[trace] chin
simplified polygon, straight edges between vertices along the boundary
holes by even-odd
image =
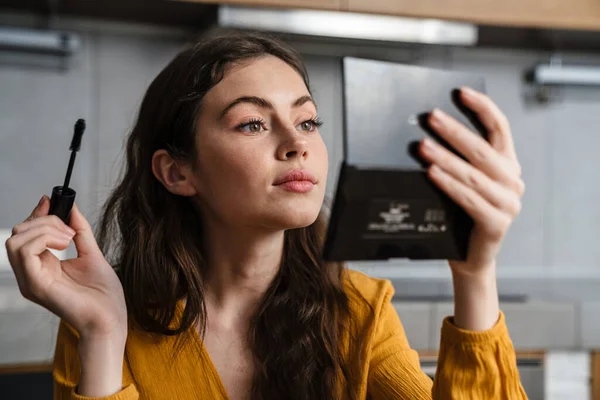
[[[321,205],[307,205],[292,207],[283,207],[272,213],[266,218],[273,223],[268,225],[276,226],[282,230],[294,229],[306,227],[314,223],[320,213]]]
[[[309,226],[314,223],[317,218],[319,213],[305,214],[298,214],[290,218],[286,222],[286,229],[292,229],[303,228]]]

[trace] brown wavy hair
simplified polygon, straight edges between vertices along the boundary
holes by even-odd
[[[310,92],[308,74],[298,53],[277,39],[254,33],[222,33],[198,41],[181,51],[159,74],[150,85],[143,99],[135,125],[126,143],[126,162],[118,184],[103,207],[98,230],[98,241],[102,250],[116,270],[123,285],[130,322],[143,331],[165,335],[177,335],[184,341],[191,338],[184,334],[197,324],[201,335],[205,333],[206,319],[203,276],[206,268],[205,257],[201,249],[202,221],[190,198],[172,194],[156,179],[151,170],[152,155],[159,149],[166,149],[173,158],[188,161],[195,160],[195,138],[197,115],[201,112],[204,95],[223,78],[227,67],[233,64],[268,55],[276,56],[287,63],[301,75]],[[353,398],[352,369],[347,361],[349,349],[340,347],[350,339],[349,300],[343,285],[344,266],[340,264],[324,262],[321,255],[326,221],[322,211],[316,221],[308,227],[286,230],[282,263],[251,322],[249,341],[254,358],[255,374],[253,378],[251,399],[256,400],[278,399],[301,400]],[[186,299],[185,307],[178,326],[171,328],[178,300]]]

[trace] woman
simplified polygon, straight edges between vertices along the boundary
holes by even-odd
[[[496,259],[503,237],[519,209],[523,186],[507,120],[489,98],[466,88],[461,91],[465,104],[476,111],[491,133],[489,144],[440,111],[431,113],[430,124],[471,163],[426,140],[420,147],[421,155],[431,163],[429,178],[474,217],[475,225],[466,262],[450,261],[455,291],[455,315],[444,320],[437,375],[434,384],[420,369],[418,355],[409,346],[401,324],[390,301],[394,291],[389,281],[374,279],[320,259],[324,222],[320,212],[324,198],[328,161],[305,69],[296,52],[279,42],[260,35],[230,34],[201,42],[181,52],[152,82],[143,100],[136,125],[128,140],[125,173],[103,209],[97,246],[92,230],[76,206],[73,210],[69,227],[48,213],[49,201],[44,196],[27,221],[15,227],[6,247],[23,295],[61,317],[54,362],[55,400],[101,398],[108,400],[161,399],[365,399],[526,398],[516,368],[515,355],[498,302],[495,277]],[[59,262],[46,248],[65,249],[73,239],[79,257]]]

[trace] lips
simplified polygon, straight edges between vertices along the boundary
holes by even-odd
[[[275,186],[295,181],[300,182],[306,182],[314,184],[318,183],[317,182],[316,177],[311,173],[307,170],[301,169],[295,169],[289,171],[285,174],[277,179],[274,183]]]
[[[274,186],[280,187],[288,191],[292,192],[301,193],[305,193],[310,192],[313,188],[317,181],[316,177],[308,171],[300,169],[295,169],[288,172],[279,178],[274,182]]]

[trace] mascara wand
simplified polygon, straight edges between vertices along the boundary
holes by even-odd
[[[74,128],[74,133],[69,150],[71,150],[71,154],[68,167],[63,186],[55,186],[52,191],[49,214],[58,216],[64,223],[68,225],[71,210],[73,206],[76,194],[75,190],[68,187],[69,185],[76,156],[77,151],[79,151],[81,146],[82,138],[86,126],[84,119],[78,119]]]

